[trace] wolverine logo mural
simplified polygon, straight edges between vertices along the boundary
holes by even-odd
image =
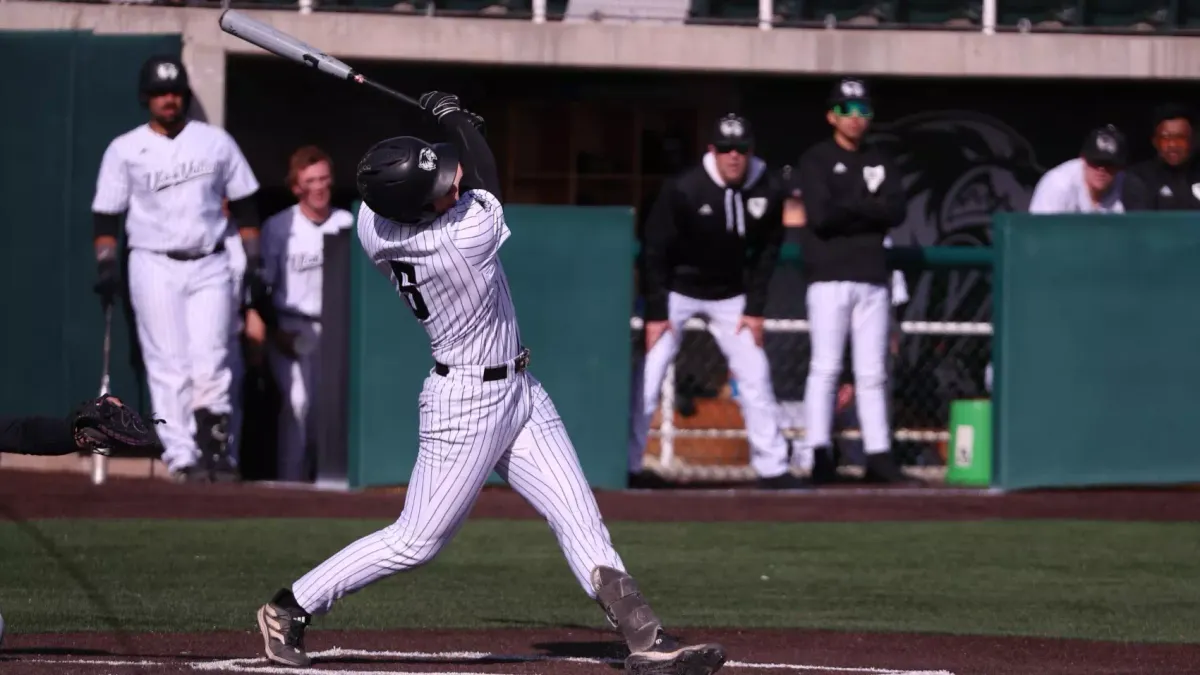
[[[1015,130],[994,117],[971,111],[938,111],[914,115],[872,128],[871,140],[889,153],[902,176],[908,199],[908,214],[904,223],[890,233],[896,246],[990,246],[992,215],[998,212],[1026,211],[1035,185],[1046,169],[1039,165],[1033,148]],[[950,399],[986,394],[983,371],[990,358],[990,339],[981,337],[915,336],[905,337],[895,363],[895,425],[940,428],[944,426]],[[988,322],[992,315],[990,271],[939,270],[908,275],[910,300],[900,319],[910,321]]]

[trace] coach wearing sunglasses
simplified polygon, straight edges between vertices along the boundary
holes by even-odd
[[[831,446],[834,400],[848,334],[851,340],[857,407],[866,459],[867,482],[909,483],[891,452],[891,436],[887,405],[887,357],[891,300],[883,240],[890,229],[903,223],[907,203],[899,175],[889,157],[862,143],[874,114],[866,82],[848,77],[837,82],[830,97],[826,118],[833,129],[832,136],[809,149],[798,161],[800,186],[803,192],[809,233],[802,246],[804,273],[808,285],[806,300],[812,350],[805,396],[805,452],[796,455],[811,458],[814,483],[832,482],[836,472]]]
[[[752,463],[761,487],[769,489],[801,488],[807,484],[789,472],[787,443],[781,432],[767,358],[763,346],[763,325],[768,283],[776,265],[783,236],[782,216],[785,193],[779,178],[768,170],[764,161],[754,155],[754,134],[747,119],[731,113],[716,121],[707,152],[697,166],[666,182],[646,221],[642,279],[645,311],[645,362],[641,382],[636,384],[629,452],[631,474],[639,473],[650,419],[658,406],[660,388],[667,369],[679,351],[684,323],[693,316],[706,317],[709,330],[739,384],[738,400],[747,429]]]

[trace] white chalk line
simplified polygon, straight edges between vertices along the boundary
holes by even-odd
[[[622,664],[624,659],[535,655],[514,655],[472,651],[436,652],[382,651],[335,648],[313,652],[308,655],[316,662],[338,658],[389,659],[405,661],[460,661],[516,663],[551,663]],[[766,663],[731,660],[726,662],[725,668],[738,668],[808,672],[859,673],[875,675],[955,675],[951,672],[943,670],[907,670],[891,668],[853,667],[778,663]],[[255,673],[266,675],[291,675],[297,672],[295,668],[272,665],[265,657],[207,661],[191,661],[183,664],[195,671]],[[89,659],[21,659],[25,662],[54,664],[99,665],[114,667],[147,667],[173,665],[166,661]],[[394,670],[338,670],[325,671],[342,675],[414,675],[412,671]],[[455,671],[441,675],[517,675],[492,672],[473,672]]]

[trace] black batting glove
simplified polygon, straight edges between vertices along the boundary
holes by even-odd
[[[422,108],[429,114],[439,121],[447,114],[461,110],[459,100],[456,95],[438,91],[430,91],[421,95],[418,101]]]
[[[461,112],[468,118],[471,123],[480,133],[482,135],[486,136],[486,127],[485,120],[477,114],[462,108]]]
[[[98,274],[93,289],[100,297],[103,305],[111,305],[119,289],[119,269],[117,261],[114,257],[98,261]]]

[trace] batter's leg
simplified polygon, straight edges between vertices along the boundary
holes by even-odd
[[[837,382],[842,367],[851,309],[851,285],[843,282],[818,282],[809,285],[806,296],[811,345],[811,358],[805,393],[805,444],[814,450],[828,448],[831,441],[831,431]]]
[[[725,658],[723,648],[714,644],[683,645],[664,632],[661,624],[615,550],[592,491],[581,468],[577,455],[553,402],[537,379],[527,373],[533,412],[510,450],[497,462],[496,471],[546,519],[567,559],[570,568],[586,594],[599,603],[614,626],[622,632],[630,651],[626,671],[640,675],[663,674],[706,675],[720,668]]]
[[[788,444],[780,429],[778,405],[774,394],[769,363],[764,349],[756,344],[749,330],[736,331],[745,305],[744,295],[728,299],[708,302],[706,312],[710,315],[709,330],[727,360],[739,386],[739,402],[746,426],[751,453],[751,464],[759,478],[776,478],[788,472]]]
[[[632,474],[641,470],[651,418],[659,407],[662,384],[667,370],[679,352],[684,323],[695,314],[699,303],[694,299],[671,292],[668,297],[668,318],[671,328],[646,352],[642,376],[639,383],[640,391],[632,397],[631,429],[628,448],[629,470]]]
[[[154,414],[165,422],[155,428],[164,446],[162,458],[173,475],[184,476],[197,462],[199,452],[192,434],[192,389],[189,375],[188,324],[186,313],[186,277],[182,272],[184,264],[161,255],[140,250],[132,250],[129,259],[129,284],[131,301]]]
[[[460,529],[486,480],[501,456],[510,448],[530,414],[529,389],[522,378],[513,380],[513,386],[501,386],[453,374],[446,377],[430,375],[420,396],[419,419],[420,450],[408,486],[403,510],[396,523],[354,541],[283,590],[259,610],[258,617],[268,659],[288,665],[307,666],[310,661],[303,648],[303,633],[312,616],[328,613],[339,599],[384,578],[429,563]]]

